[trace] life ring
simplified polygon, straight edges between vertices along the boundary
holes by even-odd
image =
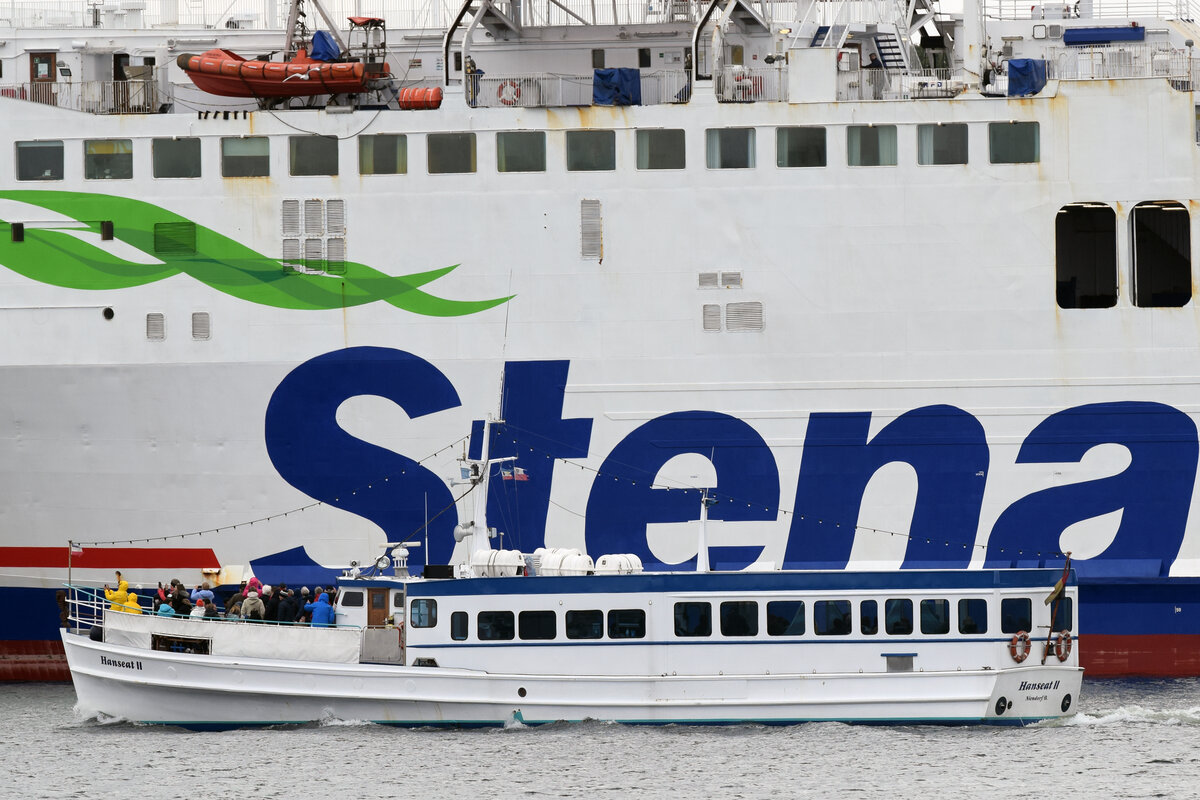
[[[1055,652],[1056,656],[1060,662],[1066,661],[1069,657],[1072,651],[1073,639],[1071,634],[1068,630],[1064,630],[1059,633],[1055,642]]]
[[[509,79],[500,83],[497,92],[497,96],[501,103],[507,106],[515,106],[519,104],[521,95],[521,89],[517,81]]]
[[[1024,631],[1020,631],[1012,637],[1009,647],[1011,657],[1017,663],[1021,663],[1026,660],[1031,650],[1031,641],[1028,633]]]

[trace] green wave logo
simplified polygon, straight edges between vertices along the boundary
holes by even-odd
[[[487,310],[510,300],[514,295],[489,300],[461,301],[442,298],[423,291],[421,287],[453,271],[458,265],[401,276],[391,276],[363,264],[346,261],[336,275],[298,272],[286,266],[281,259],[265,256],[217,232],[148,202],[110,195],[42,190],[0,191],[0,198],[37,206],[68,218],[60,222],[26,223],[23,242],[12,242],[11,220],[0,221],[0,264],[33,280],[72,289],[109,290],[140,286],[182,273],[218,291],[252,303],[288,309],[327,310],[381,301],[415,314],[443,317],[463,316]],[[127,247],[101,241],[101,220],[113,222],[113,238]],[[109,250],[125,251],[128,257],[120,257]],[[140,252],[136,258],[128,247]]]

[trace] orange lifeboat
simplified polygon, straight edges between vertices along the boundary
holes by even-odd
[[[362,62],[324,62],[311,59],[304,49],[300,49],[293,60],[286,62],[248,60],[228,50],[212,49],[200,54],[181,54],[177,59],[178,66],[186,72],[196,86],[206,92],[220,96],[265,98],[298,97],[344,93],[359,93],[368,91],[368,75]]]

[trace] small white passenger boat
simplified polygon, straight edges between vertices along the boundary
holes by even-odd
[[[81,710],[140,722],[200,727],[272,725],[340,718],[410,726],[476,726],[594,719],[649,724],[794,723],[817,720],[875,723],[1029,723],[1075,713],[1083,675],[1075,640],[1076,592],[1071,569],[709,572],[703,518],[699,527],[700,556],[696,572],[646,573],[633,555],[591,558],[576,551],[539,550],[531,555],[492,548],[484,512],[487,479],[495,466],[484,458],[473,472],[478,483],[474,520],[458,527],[464,562],[414,578],[407,570],[408,549],[398,545],[366,571],[354,566],[339,581],[335,628],[164,617],[109,610],[94,593],[74,591],[71,625],[61,633]]]

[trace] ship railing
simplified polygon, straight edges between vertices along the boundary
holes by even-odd
[[[1047,50],[1047,78],[1066,80],[1100,80],[1157,77],[1190,82],[1192,75],[1192,60],[1188,52],[1164,46],[1130,44],[1087,47],[1069,47],[1051,48]]]
[[[1014,20],[1037,19],[1053,20],[1070,19],[1138,19],[1193,20],[1200,17],[1200,5],[1193,0],[1089,0],[984,0],[984,16],[991,19]]]
[[[537,73],[519,74],[497,74],[478,73],[465,77],[467,103],[472,107],[555,107],[588,106],[593,104],[594,75]],[[641,105],[651,105],[687,102],[691,93],[687,70],[663,70],[640,73]]]
[[[30,101],[72,110],[96,114],[145,114],[156,113],[160,110],[163,100],[155,81],[126,80],[121,81],[37,82],[0,84],[0,97]]]
[[[746,103],[762,101],[781,101],[787,99],[787,78],[783,69],[774,67],[760,68],[749,68],[742,66],[732,66],[722,69],[715,77],[715,91],[719,102],[728,103]]]
[[[841,101],[902,100],[950,98],[960,95],[965,88],[962,82],[954,79],[949,68],[927,68],[908,71],[879,69],[838,70],[837,98]]]

